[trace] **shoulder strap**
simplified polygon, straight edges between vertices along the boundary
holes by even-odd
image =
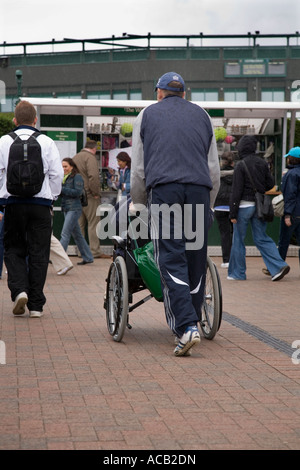
[[[7,134],[14,140],[19,136],[13,131]]]
[[[37,138],[40,134],[41,136],[41,132],[37,131],[35,131],[34,133],[33,131],[33,135],[32,133],[30,137],[32,137]]]
[[[255,186],[254,182],[247,166],[245,161],[243,159],[242,162],[244,165],[248,176],[255,192],[257,192],[257,190]]]

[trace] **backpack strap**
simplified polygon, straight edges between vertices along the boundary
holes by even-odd
[[[19,137],[18,136],[14,131],[11,132],[7,134],[14,140]]]
[[[37,131],[34,132],[34,133],[29,136],[32,137],[37,138],[40,134],[41,136],[41,132]]]

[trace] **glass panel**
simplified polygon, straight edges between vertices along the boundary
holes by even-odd
[[[87,92],[87,99],[99,99],[108,100],[111,98],[110,93],[109,91],[100,91],[96,92]]]
[[[193,89],[195,90],[191,90],[191,97],[192,101],[218,101],[218,90],[211,89],[213,90],[207,89]]]
[[[129,94],[129,99],[132,100],[142,100],[142,95],[141,90],[131,90]]]
[[[224,101],[247,101],[247,91],[245,90],[239,90],[234,89],[230,90],[225,90],[224,93]]]
[[[6,103],[3,103],[1,100],[0,107],[1,112],[13,112],[15,108],[15,101],[17,101],[17,97],[12,97],[6,96]]]
[[[112,98],[116,100],[127,100],[127,92],[125,90],[121,90],[119,91],[115,91],[113,92],[113,96]]]

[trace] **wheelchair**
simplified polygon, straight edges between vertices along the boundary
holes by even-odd
[[[123,339],[126,328],[131,329],[132,327],[129,321],[129,314],[149,300],[153,298],[162,303],[163,299],[161,289],[157,289],[157,282],[154,283],[155,277],[159,276],[158,268],[156,273],[150,273],[147,280],[141,276],[135,253],[138,246],[137,240],[126,232],[126,236],[113,236],[113,260],[110,266],[106,282],[106,292],[104,298],[104,308],[106,311],[106,319],[108,331],[114,341],[119,342]],[[204,300],[201,309],[201,317],[198,321],[203,334],[206,339],[212,340],[215,336],[220,327],[222,318],[222,291],[220,279],[216,265],[209,256],[207,256],[206,269],[206,281],[204,293]],[[134,295],[143,290],[147,291],[147,295],[142,299],[134,303],[133,299]],[[152,265],[156,263],[152,259]],[[152,243],[147,240],[145,243]]]

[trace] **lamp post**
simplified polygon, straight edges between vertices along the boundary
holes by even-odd
[[[20,96],[22,95],[22,79],[23,75],[21,70],[16,70],[15,74],[17,85],[17,93],[18,99],[16,101],[16,105],[18,104]]]

